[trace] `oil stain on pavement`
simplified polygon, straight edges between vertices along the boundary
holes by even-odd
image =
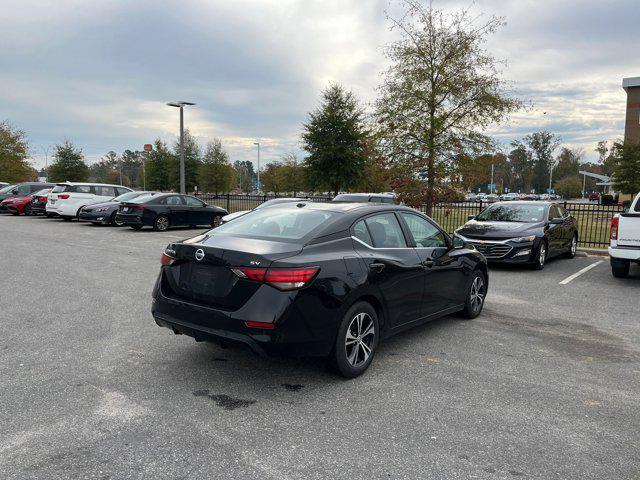
[[[238,408],[245,408],[256,403],[256,400],[250,400],[237,398],[224,394],[213,394],[207,389],[193,391],[193,395],[197,397],[207,397],[215,402],[220,407],[226,410],[234,410]]]

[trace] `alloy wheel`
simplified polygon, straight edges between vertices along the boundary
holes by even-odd
[[[347,360],[352,367],[359,367],[368,361],[369,357],[371,356],[376,334],[374,320],[366,313],[362,312],[357,314],[351,321],[346,331],[345,344],[345,348]]]
[[[156,221],[156,225],[158,229],[158,230],[162,231],[167,230],[169,226],[169,222],[168,218],[164,216],[160,216]]]
[[[546,259],[546,248],[545,243],[542,243],[539,250],[539,264],[540,266],[544,266]]]
[[[484,282],[481,276],[477,276],[474,280],[471,287],[470,294],[470,301],[472,310],[475,312],[479,311],[482,307],[484,300],[485,295],[484,286]]]
[[[571,249],[571,255],[574,256],[575,256],[577,249],[577,240],[575,236],[572,238]]]

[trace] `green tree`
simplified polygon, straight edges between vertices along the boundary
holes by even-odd
[[[200,148],[196,139],[187,128],[184,132],[185,158],[185,187],[187,192],[193,191],[197,183],[198,174],[201,163],[200,152]],[[180,181],[180,143],[178,139],[174,145],[173,154],[173,160],[171,163],[171,174],[170,181],[176,191],[179,191]]]
[[[602,170],[602,174],[606,175],[611,177],[614,172],[616,161],[614,154],[614,150],[613,145],[610,146],[608,141],[599,141],[595,150],[598,154],[598,162],[601,166]]]
[[[392,64],[385,73],[376,104],[375,112],[385,154],[391,162],[404,165],[412,172],[426,178],[426,185],[420,190],[411,179],[411,191],[421,190],[427,213],[431,213],[432,207],[438,194],[449,187],[449,179],[456,169],[455,160],[463,151],[476,152],[487,149],[493,143],[483,132],[489,127],[505,120],[509,114],[521,108],[521,102],[508,94],[508,85],[501,77],[498,61],[485,50],[485,40],[505,22],[500,18],[494,17],[479,25],[466,9],[451,15],[415,0],[403,0],[404,12],[399,18],[389,17],[393,29],[399,32],[399,39],[386,47],[385,54]]]
[[[581,160],[583,159],[584,154],[581,150],[571,149],[563,146],[560,153],[557,157],[557,164],[554,168],[553,173],[553,178],[562,179],[566,177],[577,177],[579,174]]]
[[[48,180],[52,182],[77,181],[86,181],[89,176],[89,168],[84,160],[84,156],[81,149],[68,140],[66,140],[61,144],[56,145],[53,157],[54,161],[49,167],[48,176]]]
[[[520,142],[516,141],[511,144],[513,148],[510,152],[508,158],[512,169],[514,173],[514,183],[513,187],[514,191],[530,192],[532,188],[533,176],[533,172],[535,161],[531,152]]]
[[[308,179],[312,188],[329,189],[336,194],[341,190],[345,190],[356,184],[362,174],[366,161],[363,146],[363,142],[366,136],[364,129],[363,114],[353,93],[345,91],[340,85],[332,85],[322,92],[321,106],[309,114],[308,122],[304,124],[302,137],[303,147],[309,154],[305,161],[308,173]]]
[[[546,191],[549,185],[550,169],[554,161],[553,156],[554,152],[560,144],[560,138],[548,131],[541,131],[530,134],[524,137],[522,141],[517,141],[512,144],[515,148],[524,149],[533,161],[532,178],[532,186],[538,193]]]
[[[235,161],[233,165],[239,189],[243,192],[248,193],[252,192],[255,188],[256,182],[256,175],[255,175],[253,163],[249,161]]]
[[[279,162],[275,161],[267,164],[261,172],[261,180],[262,190],[265,192],[272,192],[277,195],[284,190],[284,166]]]
[[[35,180],[35,173],[27,159],[29,146],[27,141],[25,132],[14,128],[7,122],[4,121],[0,123],[0,180],[9,183],[15,183],[30,180]]]
[[[89,179],[99,183],[111,183],[108,179],[110,172],[119,169],[119,158],[115,151],[111,151],[106,154],[97,162],[89,166]]]
[[[132,187],[142,187],[143,183],[143,179],[141,175],[142,161],[144,154],[142,151],[134,151],[127,149],[122,152],[120,156],[121,163],[120,167],[122,170],[123,176],[127,176],[130,180]]]
[[[582,191],[582,181],[580,177],[576,175],[572,176],[567,176],[563,178],[556,181],[553,185],[555,192],[568,199],[575,198],[580,198]]]
[[[306,190],[307,186],[307,174],[305,165],[298,160],[297,156],[293,153],[288,153],[282,156],[281,165],[281,172],[282,190],[286,192],[291,192],[294,196],[301,191]]]
[[[198,181],[198,187],[201,192],[213,192],[217,195],[218,193],[231,191],[235,183],[235,173],[229,162],[228,156],[223,147],[220,139],[215,139],[207,145],[199,170]]]
[[[175,186],[172,182],[171,173],[172,168],[175,163],[175,158],[168,149],[166,144],[159,138],[154,141],[154,147],[152,151],[148,153],[146,164],[146,183],[148,189],[166,191],[175,190]]]
[[[613,177],[615,188],[626,194],[634,194],[640,191],[640,144],[628,142],[624,143],[616,142],[613,147],[613,156],[615,160],[615,166],[613,172]]]

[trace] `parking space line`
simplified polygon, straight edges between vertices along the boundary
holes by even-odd
[[[600,260],[582,269],[561,281],[561,282],[558,283],[561,285],[565,285],[581,275],[601,264],[605,261],[601,260]]]

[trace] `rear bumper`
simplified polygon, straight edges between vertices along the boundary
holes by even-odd
[[[636,248],[627,248],[613,247],[609,246],[608,251],[609,255],[611,258],[627,260],[638,262],[640,262],[640,249]]]
[[[125,225],[138,226],[142,226],[149,225],[145,222],[143,217],[139,215],[124,214],[116,213],[116,220],[123,223]]]
[[[277,291],[268,286],[260,287],[265,289],[262,293],[258,292],[241,308],[235,311],[224,311],[179,299],[163,293],[161,275],[153,291],[152,315],[159,326],[171,329],[174,333],[187,335],[199,341],[206,341],[226,345],[239,345],[247,347],[259,355],[309,357],[330,355],[339,323],[332,319],[336,312],[317,307],[317,297],[300,298],[297,293]],[[270,330],[247,327],[244,321],[267,321],[270,319],[276,326]]]

